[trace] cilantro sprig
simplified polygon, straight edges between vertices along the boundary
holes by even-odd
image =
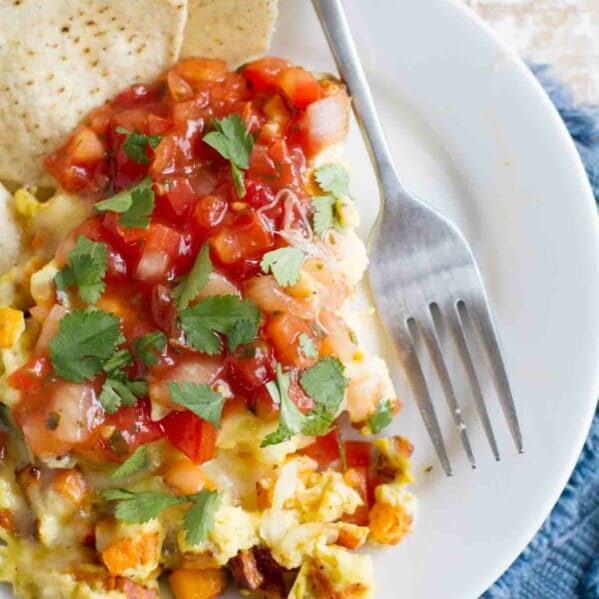
[[[217,427],[219,427],[224,403],[224,398],[220,393],[213,391],[208,384],[201,384],[190,382],[186,382],[181,385],[176,382],[169,382],[168,386],[171,398],[173,402],[186,408],[201,418],[210,422]]]
[[[122,478],[129,477],[147,468],[149,464],[148,452],[147,445],[140,445],[128,459],[126,460],[109,475],[109,480],[116,480]]]
[[[195,263],[188,275],[173,289],[173,298],[177,301],[177,305],[180,310],[186,308],[191,300],[195,298],[200,291],[204,288],[208,281],[213,268],[210,256],[209,246],[207,243],[203,245],[198,253]]]
[[[256,336],[261,316],[258,306],[250,300],[242,300],[238,297],[233,295],[211,296],[203,299],[193,306],[184,309],[179,312],[179,319],[188,345],[197,350],[214,356],[222,351],[218,332],[227,336],[228,347],[230,351],[235,351],[239,345],[251,342]]]
[[[299,279],[301,266],[305,257],[304,252],[297,248],[290,246],[277,249],[264,254],[261,264],[262,271],[266,274],[272,272],[278,284],[284,287],[295,285]]]
[[[289,397],[288,392],[290,380],[288,375],[277,364],[276,380],[267,383],[267,388],[274,402],[280,405],[279,427],[262,440],[261,447],[280,443],[289,439],[300,432],[310,436],[319,436],[327,434],[330,430],[344,396],[345,388],[348,381],[343,375],[344,367],[338,359],[330,357],[320,359],[314,366],[305,370],[300,377],[300,384],[306,393],[311,396],[315,403],[315,408],[307,414],[303,414]]]
[[[214,523],[214,517],[220,503],[221,495],[218,491],[203,490],[192,495],[180,496],[174,496],[168,493],[150,491],[134,492],[123,489],[108,489],[101,492],[101,496],[106,500],[116,502],[115,509],[115,518],[128,523],[145,523],[155,518],[164,510],[172,506],[190,503],[191,505],[184,517],[183,526],[187,542],[193,545],[197,545],[206,539]]]
[[[339,211],[342,198],[348,197],[349,191],[349,175],[346,169],[338,164],[331,163],[322,166],[314,171],[314,177],[320,189],[326,195],[317,195],[311,198],[314,210],[313,221],[313,228],[315,233],[319,235],[333,228],[339,231],[343,230],[343,226],[341,220]]]
[[[155,197],[150,177],[146,177],[136,185],[120,192],[108,199],[96,202],[94,206],[99,212],[112,211],[119,214],[119,225],[126,228],[133,228],[146,229],[149,225],[151,216],[155,206]]]
[[[243,169],[249,168],[249,160],[254,141],[245,124],[239,115],[235,113],[221,119],[211,121],[214,129],[203,137],[203,141],[212,147],[222,156],[230,162],[232,176],[237,195],[241,198],[245,195],[244,176]]]
[[[313,358],[318,357],[318,350],[315,344],[309,336],[309,335],[305,333],[301,333],[298,340],[301,351],[306,358]]]
[[[154,331],[141,337],[133,339],[132,344],[134,350],[136,354],[143,362],[147,366],[151,366],[156,364],[160,361],[158,355],[164,351],[168,340],[166,335],[160,331]]]
[[[131,131],[121,127],[117,127],[116,131],[126,136],[125,142],[123,143],[122,148],[130,159],[139,164],[145,165],[149,164],[150,160],[147,153],[147,146],[155,150],[162,139],[162,136],[156,135],[145,135],[135,131]]]
[[[105,288],[104,279],[108,262],[108,253],[104,243],[91,241],[82,235],[79,235],[75,247],[67,253],[68,263],[55,276],[54,280],[58,290],[64,291],[72,286],[76,286],[81,300],[89,304],[95,304],[99,299]]]
[[[117,345],[124,341],[120,328],[120,320],[117,316],[95,309],[88,309],[82,310],[76,310],[66,315],[61,319],[57,333],[50,343],[50,359],[55,372],[60,377],[67,381],[79,383],[91,378],[103,371],[103,363],[115,353]]]
[[[393,418],[394,406],[390,399],[383,398],[377,402],[374,413],[369,417],[369,426],[372,433],[377,434],[391,423]]]
[[[349,173],[343,166],[333,163],[329,163],[317,168],[314,172],[314,177],[320,188],[323,192],[332,194],[335,198],[340,198],[349,194]]]

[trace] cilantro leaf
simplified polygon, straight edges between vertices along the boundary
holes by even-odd
[[[303,354],[307,358],[314,358],[318,356],[318,350],[316,346],[310,337],[306,333],[302,333],[299,337],[299,342],[300,348]]]
[[[290,379],[288,374],[283,373],[281,366],[277,363],[276,372],[276,380],[268,382],[266,387],[274,402],[280,405],[279,425],[277,429],[265,437],[261,443],[261,447],[280,443],[289,439],[296,434],[302,431],[305,419],[305,417],[293,401],[289,398],[288,393]]]
[[[227,346],[230,352],[234,352],[239,346],[249,343],[255,339],[256,335],[256,323],[252,320],[242,319],[237,321],[229,331],[227,335]]]
[[[321,190],[332,195],[337,198],[349,195],[349,173],[343,166],[334,163],[330,163],[320,167],[314,171],[314,176]]]
[[[311,198],[314,209],[313,220],[313,228],[315,233],[319,235],[334,227],[336,220],[334,208],[335,200],[330,196],[315,196]]]
[[[191,545],[197,545],[206,539],[211,528],[214,522],[214,516],[220,501],[220,494],[216,491],[211,491],[206,489],[188,497],[193,503],[192,507],[188,510],[184,518],[183,529],[184,527],[186,540]]]
[[[102,365],[115,351],[117,345],[123,341],[120,329],[120,320],[117,316],[95,309],[75,310],[61,318],[58,332],[50,343],[50,359],[56,374],[67,381],[80,383],[91,378],[102,371]]]
[[[108,358],[103,364],[103,370],[109,375],[118,378],[125,375],[123,374],[122,369],[132,364],[133,360],[133,357],[128,349],[121,349]]]
[[[177,306],[180,310],[186,308],[191,300],[195,298],[200,291],[204,288],[208,281],[212,268],[212,263],[210,257],[209,245],[205,243],[200,250],[197,256],[195,263],[188,275],[173,290],[173,296],[177,302]]]
[[[233,180],[239,198],[245,195],[243,172],[239,169],[247,169],[249,165],[249,160],[254,141],[245,124],[238,114],[232,114],[220,120],[213,120],[213,126],[215,130],[208,133],[203,137],[203,141],[216,150],[221,156],[230,161]]]
[[[142,397],[148,394],[148,382],[145,380],[129,380],[125,382],[127,387],[136,397]]]
[[[236,344],[247,343],[255,338],[261,317],[260,311],[257,305],[250,300],[242,300],[238,297],[233,295],[207,297],[193,306],[180,311],[179,315],[181,326],[185,334],[187,342],[192,348],[210,355],[218,354],[221,350],[220,340],[217,333],[226,334],[233,333],[233,340]],[[233,332],[238,321],[248,321],[241,331],[237,330]]]
[[[126,460],[109,475],[109,479],[112,480],[131,476],[146,468],[149,464],[148,456],[147,445],[140,445],[128,459]]]
[[[300,377],[300,384],[306,393],[315,400],[317,407],[321,407],[326,414],[335,415],[339,407],[343,400],[344,394],[348,381],[343,375],[344,367],[338,359],[333,357],[326,357],[321,359],[313,366],[305,370]]]
[[[164,351],[167,343],[167,337],[162,331],[155,331],[135,339],[132,342],[133,347],[136,354],[144,363],[147,366],[151,366],[156,364],[160,361],[157,355]]]
[[[161,141],[162,137],[157,135],[153,136],[148,136],[135,131],[130,131],[122,127],[117,127],[116,132],[126,135],[126,139],[122,146],[122,148],[130,159],[139,164],[145,165],[149,164],[150,160],[147,154],[146,148],[148,145],[153,149],[155,149]]]
[[[114,414],[121,405],[130,406],[135,406],[137,399],[136,395],[132,392],[127,383],[111,378],[107,378],[104,382],[101,392],[98,397],[99,402],[108,414]]]
[[[305,435],[316,436],[327,434],[330,430],[344,397],[345,388],[348,382],[343,375],[344,367],[337,358],[329,357],[321,359],[313,366],[305,370],[300,377],[300,384],[306,393],[314,399],[316,406],[306,417],[302,431]]]
[[[201,418],[219,427],[224,401],[223,396],[219,393],[212,390],[208,384],[199,384],[191,382],[187,382],[180,385],[176,382],[169,382],[168,386],[171,396],[173,402],[186,408]]]
[[[101,496],[108,501],[118,501],[115,510],[115,515],[117,519],[129,523],[145,523],[157,517],[161,511],[174,505],[185,503],[188,499],[184,496],[180,497],[176,497],[169,494],[160,492],[146,491],[135,493],[127,491],[123,489],[109,489],[101,492]]]
[[[290,246],[267,252],[264,256],[261,262],[262,271],[266,274],[272,272],[277,282],[283,287],[295,285],[299,279],[301,266],[304,260],[304,254],[300,249]]]
[[[80,299],[89,304],[95,304],[99,299],[105,288],[104,280],[108,262],[108,253],[104,243],[91,241],[79,234],[75,248],[67,253],[69,264],[65,265],[55,276],[55,282],[58,290],[64,290],[76,284]]]
[[[393,404],[390,399],[380,399],[377,403],[374,412],[369,419],[369,426],[373,434],[377,434],[392,422],[394,409]]]
[[[155,198],[151,179],[147,176],[138,184],[126,190],[120,192],[111,198],[95,203],[95,209],[101,212],[110,211],[120,213],[119,224],[124,227],[145,229],[149,226],[150,218],[153,212],[155,204]]]

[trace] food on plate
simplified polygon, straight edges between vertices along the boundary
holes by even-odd
[[[52,180],[42,166],[45,155],[63,143],[68,135],[88,112],[130,84],[152,81],[179,57],[179,53],[212,56],[224,59],[236,66],[244,59],[263,53],[267,49],[276,12],[276,0],[191,0],[188,7],[187,0],[54,0],[49,2],[34,0],[0,2],[0,70],[2,82],[0,86],[0,139],[3,143],[0,159],[0,180],[51,186]]]
[[[395,544],[413,529],[416,500],[408,490],[411,445],[403,436],[380,436],[400,408],[383,360],[364,351],[352,328],[352,297],[368,263],[364,247],[355,233],[357,215],[349,193],[349,173],[342,154],[350,103],[344,86],[333,77],[319,77],[283,59],[268,56],[231,72],[224,61],[196,58],[179,60],[152,83],[137,83],[92,110],[43,163],[58,189],[50,198],[40,197],[36,188],[24,184],[1,204],[14,215],[14,244],[21,247],[17,263],[0,278],[0,419],[0,580],[10,582],[18,598],[157,598],[162,580],[178,599],[209,599],[223,594],[230,579],[249,596],[275,598],[373,598],[376,584],[370,557],[356,550],[367,544]]]

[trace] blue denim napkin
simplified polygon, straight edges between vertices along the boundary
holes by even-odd
[[[531,542],[512,565],[484,595],[484,599],[567,599],[572,598],[599,599],[599,407],[596,412],[591,431],[577,465],[562,495],[547,520]],[[532,69],[553,101],[573,137],[586,168],[597,201],[599,202],[599,107],[584,107],[576,106],[568,89],[549,76],[547,67],[534,65]]]

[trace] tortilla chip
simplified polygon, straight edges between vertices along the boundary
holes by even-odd
[[[43,171],[43,159],[47,153],[59,146],[87,112],[103,103],[121,89],[136,82],[153,80],[178,57],[187,14],[187,0],[22,0],[0,2],[0,88],[0,179],[44,185],[52,184],[52,178]]]
[[[0,184],[0,275],[2,275],[16,264],[19,257],[19,253],[21,238],[20,231],[15,218],[13,196]]]
[[[243,63],[263,55],[269,48],[271,36],[278,11],[276,0],[189,0],[189,14],[181,53],[182,57],[199,56],[226,60],[232,69]]]

